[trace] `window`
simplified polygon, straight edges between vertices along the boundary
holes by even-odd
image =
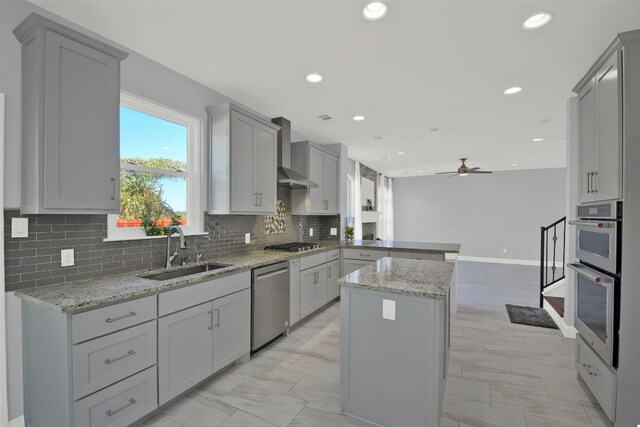
[[[147,231],[160,235],[164,235],[163,227],[178,223],[188,235],[201,232],[202,214],[200,204],[200,170],[199,163],[200,141],[200,120],[137,97],[125,93],[121,95],[120,118],[120,214],[108,216],[108,240],[114,240],[144,238],[147,234],[143,226],[143,221],[147,219],[152,221],[158,226]]]

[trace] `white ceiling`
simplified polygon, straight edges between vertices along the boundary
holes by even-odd
[[[35,3],[153,59],[264,114],[289,117],[296,131],[322,143],[347,143],[351,157],[392,176],[419,175],[458,168],[458,157],[470,157],[468,165],[497,170],[529,169],[565,166],[565,104],[572,88],[618,32],[640,28],[640,1],[415,1],[387,1],[389,12],[382,21],[366,22],[360,14],[366,1],[311,0],[283,1],[186,1],[40,0]],[[537,31],[525,31],[520,27],[525,18],[542,10],[554,15],[550,24]],[[323,83],[311,85],[304,78],[313,71],[324,75]],[[503,90],[511,86],[523,86],[522,93],[505,97]],[[367,117],[362,123],[351,120],[358,113]],[[332,116],[332,121],[320,121],[320,113]],[[544,142],[532,142],[532,138],[544,138]]]

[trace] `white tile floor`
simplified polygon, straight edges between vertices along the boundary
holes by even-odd
[[[556,330],[510,324],[503,303],[535,305],[537,300],[535,270],[489,264],[461,263],[459,278],[459,313],[452,323],[451,356],[442,423],[441,427],[594,426],[606,426],[605,417],[585,387],[577,380],[574,366],[574,341],[565,338]],[[338,302],[304,322],[287,337],[279,340],[255,356],[247,364],[235,366],[145,422],[146,426],[160,427],[241,426],[362,426],[367,424],[340,414],[339,361],[340,323]]]

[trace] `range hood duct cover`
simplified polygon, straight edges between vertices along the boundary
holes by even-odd
[[[289,120],[282,117],[272,119],[272,122],[281,128],[277,134],[277,161],[278,185],[294,189],[317,188],[320,186],[301,174],[291,169],[291,124]]]

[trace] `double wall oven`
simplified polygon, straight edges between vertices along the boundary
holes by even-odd
[[[577,220],[569,222],[576,227],[576,257],[580,262],[567,265],[576,272],[576,313],[575,326],[582,337],[605,362],[613,367],[617,367],[617,358],[620,294],[621,279],[620,275],[621,257],[622,202],[614,201],[605,203],[578,205],[577,210]]]

